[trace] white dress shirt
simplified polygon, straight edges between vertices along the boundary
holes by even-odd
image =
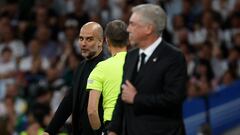
[[[145,61],[144,63],[146,63],[154,51],[160,43],[162,41],[162,37],[159,37],[157,40],[148,47],[144,49],[140,49],[139,51],[139,55],[140,57],[143,52],[146,56],[145,59]],[[141,60],[141,56],[138,62],[138,68],[137,68],[139,71]]]

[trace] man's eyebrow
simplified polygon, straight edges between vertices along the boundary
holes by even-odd
[[[93,39],[95,37],[91,36],[87,36],[89,37],[84,37],[88,39]]]
[[[79,36],[79,38],[83,38],[90,39],[95,38],[92,36],[84,36],[86,37],[82,36]]]

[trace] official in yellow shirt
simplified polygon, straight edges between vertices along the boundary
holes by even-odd
[[[128,41],[128,37],[127,26],[123,21],[115,20],[107,24],[105,32],[106,40],[109,49],[112,55],[112,57],[106,60],[99,63],[91,73],[88,79],[87,88],[90,92],[89,96],[88,109],[88,115],[90,123],[92,128],[97,131],[102,126],[100,120],[99,106],[102,105],[104,111],[103,116],[105,125],[112,119],[112,115],[118,96],[120,92],[120,86],[122,81],[123,67],[125,59]],[[102,103],[100,103],[100,98],[102,95]]]

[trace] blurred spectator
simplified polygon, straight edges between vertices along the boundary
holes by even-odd
[[[172,22],[172,28],[170,32],[171,32],[172,38],[173,36],[172,42],[177,45],[181,43],[188,43],[188,35],[189,37],[188,31],[185,25],[186,23],[185,24],[184,19],[182,15],[175,15],[174,17],[173,15]]]
[[[45,128],[49,121],[50,113],[50,107],[47,105],[39,103],[37,103],[33,105],[32,106],[29,110],[29,112],[27,118],[27,126],[26,130],[21,132],[20,135],[40,135],[44,132],[44,128]]]
[[[4,35],[4,31],[3,30],[6,26],[9,27],[10,23],[10,19],[7,15],[2,13],[2,15],[0,12],[0,42],[2,42],[3,38],[2,40],[3,37],[2,36]]]
[[[193,1],[186,0],[182,0],[182,10],[181,15],[183,16],[184,20],[186,23],[186,25],[188,29],[192,29],[193,28],[193,24],[196,17],[193,13],[192,10],[194,9],[190,8],[193,6]]]
[[[36,2],[35,0],[35,4],[32,11],[31,12],[31,16],[30,18],[31,20],[27,29],[27,31],[26,35],[31,38],[34,38],[34,32],[35,34],[38,29],[38,27],[46,26],[49,30],[50,31],[52,32],[50,36],[52,36],[49,38],[56,39],[57,34],[58,30],[58,23],[57,18],[58,18],[57,14],[53,11],[49,4],[51,3],[51,0],[49,1],[42,0],[42,1],[37,0]]]
[[[235,34],[240,33],[240,14],[238,13],[233,12],[228,18],[226,21],[225,25],[227,25],[224,27],[228,27],[227,28],[224,33],[224,38],[226,42],[226,46],[228,49],[233,47],[232,42],[232,38]]]
[[[83,60],[83,57],[78,55],[75,54],[77,53],[74,53],[70,54],[67,60],[67,63],[65,63],[69,66],[67,66],[65,71],[63,73],[63,78],[66,85],[66,86],[70,87],[72,83],[72,79],[74,74],[74,72],[77,68],[78,64]]]
[[[35,23],[37,24],[35,24],[37,27],[43,25],[49,25],[50,23],[49,11],[48,11],[47,7],[39,5],[40,6],[36,6],[35,13]]]
[[[10,84],[8,84],[7,88],[7,92],[5,98],[5,104],[6,116],[10,121],[11,119],[11,126],[13,129],[14,130],[10,132],[12,133],[17,132],[22,128],[19,128],[18,121],[19,121],[19,117],[24,116],[27,110],[28,105],[26,101],[18,96],[19,94],[18,88],[16,84],[14,83]],[[11,107],[11,111],[9,113],[9,107]],[[8,107],[7,107],[8,105],[13,105]],[[25,125],[20,125],[23,126]]]
[[[46,73],[47,73],[46,75],[46,79],[49,89],[53,90],[51,91],[61,90],[61,88],[62,88],[64,84],[64,81],[61,77],[60,79],[60,75],[59,71],[56,66],[53,66],[49,68]]]
[[[73,46],[73,49],[76,49],[77,53],[80,54],[80,49],[78,41],[78,35],[77,37],[78,31],[78,24],[77,20],[73,19],[67,19],[65,22],[64,27],[64,31],[60,32],[59,31],[58,38],[58,39],[63,46],[64,48],[68,46],[69,44],[69,46]]]
[[[194,81],[190,80],[188,80],[187,87],[187,94],[189,98],[196,97],[200,95],[198,92],[198,88],[196,84],[195,85]]]
[[[38,82],[32,90],[34,92],[33,97],[35,100],[34,104],[33,102],[32,105],[38,104],[49,105],[51,101],[52,95],[53,90],[52,90],[50,85],[44,80],[42,80]]]
[[[36,35],[36,39],[37,39],[41,47],[40,52],[42,57],[46,57],[51,61],[49,62],[53,62],[60,53],[60,46],[50,38],[52,33],[51,32],[49,28],[45,25],[40,25],[42,26],[37,27]]]
[[[85,0],[74,0],[74,12],[67,14],[67,17],[70,18],[76,19],[78,22],[78,24],[79,28],[77,29],[81,28],[83,24],[84,24],[89,21],[90,21],[90,15],[86,11],[84,7]]]
[[[6,129],[8,133],[13,134],[15,133],[14,126],[15,128],[16,120],[16,115],[14,107],[14,99],[11,97],[6,96],[5,100],[4,100],[6,112],[6,116],[5,116],[7,119],[7,124],[6,122],[7,129]]]
[[[121,11],[122,9],[123,14],[121,18],[124,22],[128,23],[130,15],[131,15],[131,9],[134,5],[134,4],[130,2],[125,2],[127,3],[122,4]]]
[[[20,20],[22,21],[19,21],[17,28],[16,36],[24,42],[24,44],[28,43],[29,41],[32,37],[28,35],[29,29],[29,22],[24,20]]]
[[[193,74],[196,79],[200,81],[208,81],[208,82],[212,80],[214,76],[212,68],[209,61],[204,59],[199,59],[201,60],[198,60],[195,70],[194,74]]]
[[[228,65],[230,70],[232,70],[236,73],[239,78],[240,75],[240,71],[239,73],[240,67],[240,61],[239,56],[240,58],[239,54],[240,55],[239,51],[235,48],[233,48],[229,50],[228,61]]]
[[[100,5],[99,8],[100,6],[100,10],[99,14],[100,13],[99,15],[101,19],[100,18],[102,26],[105,26],[109,21],[113,20],[113,17],[112,12],[113,14],[111,6],[109,4],[109,0],[101,0],[99,1]]]
[[[231,70],[227,70],[224,74],[220,83],[220,85],[224,85],[225,86],[230,85],[236,78],[237,80],[237,77],[236,72],[235,72]]]
[[[213,0],[212,5],[213,10],[215,10],[215,11],[220,13],[223,19],[226,20],[229,14],[233,8],[234,4],[234,2],[237,0]]]
[[[188,86],[188,92],[189,96],[202,96],[208,94],[212,89],[212,80],[214,77],[214,76],[211,65],[210,66],[210,61],[205,59],[199,59],[196,63],[196,65],[193,74],[189,79]]]
[[[0,117],[4,117],[7,118],[8,121],[6,125],[7,126],[7,130],[10,134],[14,134],[16,131],[15,132],[15,127],[17,123],[17,120],[18,116],[22,115],[22,114],[26,113],[27,106],[26,102],[22,99],[18,97],[18,89],[16,85],[17,84],[11,83],[13,84],[8,84],[7,89],[7,90],[5,98],[2,103],[4,103],[4,107],[3,105],[2,108],[0,107],[2,110],[4,111],[0,113]],[[1,106],[1,103],[0,101],[0,106]]]
[[[10,98],[13,99],[14,109],[14,110],[16,114],[16,116],[19,116],[25,113],[27,109],[27,103],[20,97],[19,96],[19,91],[18,86],[14,83],[9,84],[7,85],[7,89],[6,98]]]
[[[125,2],[125,0],[109,0],[109,7],[111,8],[111,12],[113,13],[111,13],[113,18],[111,19],[120,19],[123,15],[124,13],[125,15],[125,11],[123,10],[123,6]]]
[[[196,65],[195,60],[195,58],[193,54],[193,50],[189,44],[187,43],[182,42],[182,43],[179,44],[179,47],[182,51],[185,57],[187,64],[187,70],[188,76],[192,76]]]
[[[215,78],[218,82],[220,78],[221,78],[228,68],[228,64],[226,59],[225,59],[223,54],[221,48],[217,46],[214,46],[213,49],[212,53],[211,66],[212,66],[215,77]]]
[[[56,10],[59,15],[63,16],[70,13],[74,12],[74,0],[53,0],[54,2],[53,8]]]
[[[238,51],[239,53],[240,51],[240,31],[238,34],[237,32],[234,36],[233,34],[233,39],[232,44],[233,42],[233,47],[235,47]]]
[[[26,51],[25,47],[22,41],[15,38],[14,31],[14,29],[9,25],[5,26],[4,26],[1,31],[2,43],[0,43],[0,51],[1,53],[4,47],[8,47],[11,48],[11,49],[13,53],[13,57],[19,59],[23,56],[24,56],[24,55]]]
[[[25,72],[26,72],[30,71],[33,67],[35,62],[38,62],[36,61],[40,60],[40,67],[38,68],[42,68],[41,69],[46,71],[49,67],[49,63],[50,64],[47,58],[43,56],[42,57],[40,53],[41,47],[41,46],[39,42],[37,41],[39,40],[34,39],[32,40],[31,40],[28,46],[29,48],[28,47],[29,52],[28,56],[25,57],[21,59],[19,66],[20,71]]]
[[[17,26],[19,21],[21,17],[21,13],[19,9],[18,2],[17,0],[7,0],[6,5],[4,9],[3,13],[7,14],[7,15],[10,19],[10,24],[15,27]]]
[[[46,57],[42,56],[41,56],[40,52],[41,46],[38,40],[34,39],[30,41],[29,46],[29,55],[21,59],[19,66],[19,70],[23,73],[24,80],[20,80],[24,82],[25,79],[26,83],[27,84],[23,84],[22,83],[23,87],[31,87],[31,85],[36,83],[40,80],[44,79],[45,77],[45,73],[49,67],[50,65],[49,61]],[[29,97],[31,94],[30,93],[25,91],[24,94],[25,95],[26,95],[30,94]],[[27,89],[29,88],[25,88]]]
[[[213,12],[209,11],[204,11],[202,15],[200,19],[201,19],[201,24],[200,22],[196,22],[193,26],[193,31],[194,32],[190,33],[190,38],[189,38],[190,43],[196,46],[197,46],[207,41],[211,41],[213,43],[218,44],[216,45],[220,44],[222,37],[223,34],[221,30],[220,29],[220,25],[217,18],[215,16],[214,18]]]
[[[0,62],[0,99],[4,98],[6,93],[6,88],[7,84],[12,83],[15,81],[15,74],[17,70],[17,66],[16,63],[13,58],[12,51],[10,48],[7,47],[3,48],[3,49],[1,53]]]
[[[3,135],[11,135],[10,131],[9,133],[7,126],[8,128],[8,119],[5,117],[0,116],[0,134]],[[1,103],[0,102],[0,104],[1,104]]]
[[[59,63],[56,66],[58,67],[51,67],[47,72],[47,81],[50,86],[51,90],[53,90],[54,91],[53,96],[51,103],[51,108],[52,106],[54,113],[59,105],[59,101],[62,100],[63,96],[64,96],[67,89],[72,86],[72,80],[74,73],[78,66],[79,62],[83,61],[83,57],[76,52],[77,50],[70,44],[66,44],[65,46],[64,53],[61,55]],[[61,77],[61,78],[58,77],[62,76]]]
[[[167,27],[169,31],[173,31],[172,30],[174,26],[173,25],[174,20],[173,22],[173,18],[175,15],[179,15],[182,12],[183,8],[182,6],[183,2],[182,0],[166,0],[163,2],[164,6],[164,7],[168,16],[168,17],[167,21],[170,23],[167,23]]]
[[[197,56],[198,54],[199,59],[202,59],[210,61],[212,57],[212,50],[213,46],[211,42],[205,42],[199,46]]]

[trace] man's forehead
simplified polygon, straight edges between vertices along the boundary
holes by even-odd
[[[134,22],[139,20],[139,14],[137,13],[133,13],[130,17],[130,21],[133,21]]]
[[[79,36],[86,37],[94,36],[94,34],[92,33],[81,33],[80,31]]]
[[[82,28],[80,31],[79,35],[82,36],[94,36],[94,32],[95,34],[94,30],[90,29],[88,29]]]

